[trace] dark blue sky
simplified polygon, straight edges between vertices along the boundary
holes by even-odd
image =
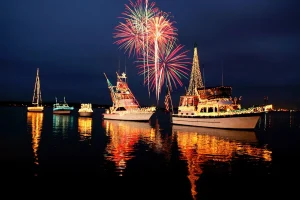
[[[61,100],[65,95],[68,102],[74,102],[83,101],[102,104],[110,104],[111,100],[103,72],[105,72],[114,84],[116,77],[115,73],[118,69],[119,57],[121,62],[121,70],[124,69],[124,61],[127,56],[114,43],[113,34],[115,26],[119,23],[121,14],[129,0],[100,1],[96,0],[5,0],[0,2],[0,85],[1,93],[0,100],[18,100],[31,101],[36,72],[36,68],[40,67],[40,73],[43,101],[54,101],[55,95]],[[224,84],[233,86],[233,96],[243,96],[244,105],[263,103],[263,95],[269,96],[269,102],[279,106],[296,107],[300,108],[299,78],[300,48],[300,21],[299,4],[297,0],[212,0],[208,1],[192,0],[159,0],[155,3],[161,10],[172,13],[178,30],[178,42],[190,50],[189,57],[193,56],[193,43],[197,42],[200,61],[205,67],[205,78],[207,87],[221,84],[221,63],[223,60],[224,72]],[[138,75],[132,59],[127,59],[127,71],[129,79],[129,85],[141,104],[155,104],[155,94],[151,92],[151,99],[148,98],[147,90],[143,84],[143,77]],[[184,87],[174,91],[173,96],[174,105],[178,104],[178,96],[184,93]],[[188,79],[183,81],[188,88]]]

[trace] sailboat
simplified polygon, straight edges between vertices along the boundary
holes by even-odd
[[[44,106],[42,106],[42,101],[41,92],[40,83],[39,72],[39,68],[37,68],[37,71],[35,84],[33,96],[32,102],[32,106],[31,106],[26,109],[30,112],[42,112],[44,110]]]

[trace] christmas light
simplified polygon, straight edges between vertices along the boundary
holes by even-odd
[[[187,93],[187,95],[196,95],[196,90],[199,88],[203,88],[204,86],[202,79],[201,73],[200,70],[199,61],[197,51],[197,46],[195,42],[194,49],[194,53],[192,69],[190,78],[189,87]]]

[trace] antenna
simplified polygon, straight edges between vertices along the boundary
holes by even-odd
[[[118,73],[120,73],[120,57],[119,55],[118,64]]]
[[[222,69],[222,88],[224,86],[223,83],[223,59],[221,63]]]
[[[105,73],[104,74],[105,78],[108,79]]]
[[[126,73],[126,57],[124,57],[125,59],[124,58],[125,62],[125,75]]]
[[[205,82],[204,69],[204,64],[202,64],[203,68],[202,66],[203,70],[203,76],[204,88],[205,90],[205,84],[206,86]]]
[[[125,63],[125,75],[126,73],[126,57],[124,57]],[[124,81],[128,83],[128,79],[124,79],[126,80]]]

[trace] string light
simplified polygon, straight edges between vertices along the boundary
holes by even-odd
[[[188,91],[187,90],[187,95],[196,95],[196,90],[199,88],[203,88],[204,86],[201,75],[199,62],[197,50],[197,44],[195,43],[194,47],[194,51],[193,62],[191,74]]]

